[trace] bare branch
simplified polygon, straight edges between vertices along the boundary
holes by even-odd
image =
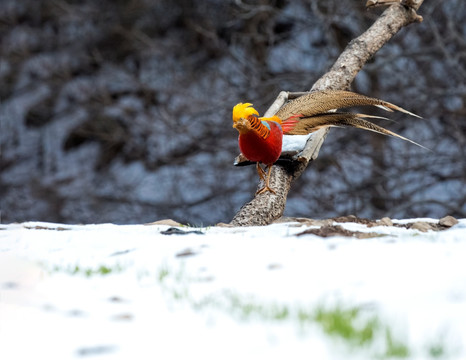
[[[408,5],[405,1],[404,5],[396,4],[388,7],[370,28],[356,39],[352,40],[329,71],[320,78],[312,87],[312,91],[332,89],[337,90],[347,90],[357,74],[368,60],[403,27],[423,19],[415,13],[424,0],[411,0]],[[241,226],[264,225],[268,224],[282,216],[285,207],[287,195],[291,186],[292,181],[299,177],[311,161],[317,158],[320,148],[328,133],[328,129],[322,129],[312,134],[304,148],[295,161],[286,164],[276,163],[273,167],[270,183],[276,194],[268,192],[258,195],[248,203],[244,205],[231,221],[232,225]],[[281,92],[277,99],[264,116],[270,116],[276,113],[286,93]]]

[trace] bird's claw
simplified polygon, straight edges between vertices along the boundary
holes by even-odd
[[[271,188],[268,186],[264,186],[264,187],[258,190],[255,195],[259,195],[264,193],[268,191],[274,194],[276,194],[276,191]]]

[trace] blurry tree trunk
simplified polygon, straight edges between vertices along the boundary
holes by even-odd
[[[423,19],[415,13],[424,0],[400,0],[404,5],[396,4],[388,7],[369,29],[357,38],[352,40],[329,71],[320,78],[312,87],[311,91],[317,91],[330,89],[339,90],[347,90],[357,74],[368,60],[403,27],[415,22],[419,22]],[[232,220],[231,224],[237,226],[243,226],[266,225],[281,217],[285,208],[287,196],[292,182],[299,177],[311,161],[317,158],[321,146],[328,132],[328,127],[312,134],[298,160],[286,165],[274,164],[270,184],[277,194],[267,192],[259,195],[242,207]],[[277,112],[279,105],[284,103],[284,93],[283,91],[269,110],[264,116],[270,116]],[[367,5],[374,6],[374,0]]]

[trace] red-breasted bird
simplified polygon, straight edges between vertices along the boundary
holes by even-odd
[[[249,160],[256,163],[258,174],[266,185],[255,194],[260,194],[268,191],[275,193],[269,186],[269,182],[272,166],[279,159],[282,149],[283,135],[305,135],[324,127],[337,126],[350,126],[396,137],[422,147],[413,141],[372,123],[365,119],[372,118],[384,118],[376,116],[344,112],[331,112],[331,110],[356,106],[371,105],[376,106],[388,111],[396,110],[414,116],[418,116],[402,108],[388,102],[347,91],[330,90],[311,92],[287,103],[278,111],[276,115],[268,118],[260,117],[257,111],[253,108],[251,103],[239,103],[233,109],[233,127],[239,131],[239,147],[244,156]],[[266,164],[266,172],[259,164]]]

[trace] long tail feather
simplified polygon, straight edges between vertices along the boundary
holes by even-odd
[[[308,117],[325,113],[331,110],[356,106],[373,105],[388,111],[396,110],[419,118],[419,116],[398,106],[379,99],[369,97],[348,91],[334,90],[328,90],[324,91],[315,91],[299,97],[285,104],[276,114],[282,119],[286,119],[296,114],[302,114],[302,116]]]
[[[371,131],[381,134],[396,137],[425,149],[430,150],[425,147],[411,140],[366,120],[366,118],[385,118],[363,114],[347,113],[327,113],[310,117],[304,117],[299,119],[293,118],[283,121],[283,128],[288,130],[284,134],[291,135],[304,135],[318,130],[323,127],[333,126],[331,127],[346,126],[353,127]]]

